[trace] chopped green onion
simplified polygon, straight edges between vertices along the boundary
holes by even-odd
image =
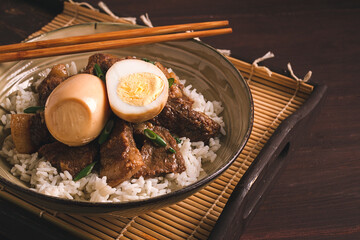
[[[44,111],[45,107],[43,106],[33,106],[29,107],[25,109],[24,108],[24,113],[37,113],[39,111]]]
[[[174,138],[178,144],[182,142],[178,137],[174,137]]]
[[[151,63],[155,65],[155,62],[150,60],[146,58],[142,58],[143,61]]]
[[[169,89],[174,83],[174,78],[168,78],[169,85]]]
[[[101,145],[102,144],[106,141],[110,134],[114,126],[114,119],[112,118],[110,118],[103,129],[98,139],[98,143]]]
[[[149,129],[145,129],[144,131],[144,135],[148,138],[154,143],[162,147],[165,147],[167,145],[164,139],[163,139],[157,134],[151,130]]]
[[[176,151],[171,147],[170,147],[166,150],[171,153],[176,153]]]
[[[98,64],[95,64],[94,67],[95,72],[98,77],[103,81],[105,81],[105,76],[100,67]]]
[[[81,178],[85,177],[90,174],[92,170],[97,162],[97,161],[94,162],[88,165],[83,169],[75,176],[73,180],[76,181],[80,180]]]
[[[145,129],[144,131],[144,135],[153,142],[153,143],[162,147],[166,147],[167,145],[167,144],[163,138],[162,138],[157,134],[151,130],[149,129]],[[171,153],[176,153],[176,152],[172,147],[168,147],[170,148],[167,148],[167,151]]]

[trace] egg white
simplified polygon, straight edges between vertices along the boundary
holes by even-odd
[[[126,59],[115,63],[106,73],[106,85],[108,96],[110,106],[113,112],[119,117],[129,122],[143,122],[152,118],[159,114],[162,110],[167,102],[169,86],[168,81],[164,73],[156,66],[151,63],[146,62],[142,60],[136,59]],[[154,74],[161,78],[164,84],[164,86],[160,94],[151,103],[140,106],[131,105],[121,100],[117,93],[117,89],[120,79],[127,76],[131,74],[139,73],[143,73],[145,72]]]

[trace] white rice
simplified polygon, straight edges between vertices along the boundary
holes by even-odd
[[[143,199],[162,195],[191,184],[197,181],[200,176],[205,173],[202,168],[202,163],[209,161],[214,161],[216,157],[216,152],[221,146],[218,138],[210,139],[209,145],[205,145],[204,142],[191,142],[188,138],[182,137],[179,147],[185,161],[186,171],[179,174],[168,174],[164,177],[145,179],[142,177],[124,182],[114,188],[106,184],[106,177],[100,178],[97,173],[92,173],[76,182],[72,180],[72,176],[66,171],[60,174],[46,159],[38,157],[38,153],[28,154],[19,154],[15,148],[11,135],[5,138],[0,155],[8,161],[11,166],[11,173],[23,181],[29,184],[31,189],[40,193],[57,197],[69,199],[74,199],[95,202],[120,202]],[[190,85],[186,85],[184,93],[194,100],[194,106],[195,110],[203,112],[209,116],[221,125],[221,132],[225,134],[223,118],[219,116],[223,109],[221,102],[215,101],[208,101]],[[26,107],[37,105],[38,100],[38,94],[33,92],[29,89],[23,89],[18,87],[13,93],[6,97],[0,105],[11,113],[21,113]],[[5,114],[0,117],[0,122],[4,127],[4,129],[10,128],[10,124],[11,114]],[[39,73],[39,79],[32,84],[36,86],[44,79],[49,72],[49,70]],[[77,71],[76,65],[72,62],[67,68],[70,74],[75,74]],[[181,82],[185,85],[185,80]]]

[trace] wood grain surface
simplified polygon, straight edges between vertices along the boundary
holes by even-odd
[[[217,48],[230,49],[234,57],[250,62],[271,50],[276,56],[262,64],[277,72],[287,75],[286,65],[290,61],[296,74],[301,78],[311,69],[313,73],[311,81],[327,85],[328,89],[327,99],[310,127],[303,130],[303,141],[284,167],[250,223],[240,239],[360,239],[360,59],[360,1],[322,0],[315,1],[307,0],[300,1],[268,0],[253,1],[249,0],[181,0],[161,0],[153,1],[137,0],[106,0],[105,3],[119,16],[132,16],[137,17],[147,12],[155,26],[214,20],[229,20],[234,33],[228,35],[204,38],[203,41]],[[46,24],[62,11],[62,2],[41,0],[34,1],[8,0],[1,0],[0,9],[0,44],[17,43]],[[0,199],[0,239],[72,239],[71,235],[39,218],[35,217],[12,204]],[[86,1],[96,6],[98,1]]]

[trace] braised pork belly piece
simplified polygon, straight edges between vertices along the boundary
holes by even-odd
[[[191,141],[201,141],[208,142],[210,138],[212,138],[218,135],[220,130],[220,125],[209,117],[203,113],[193,110],[186,99],[180,98],[172,98],[174,99],[169,99],[167,103],[162,112],[151,121],[156,125],[164,126],[171,132],[179,135],[187,137],[191,139]]]
[[[68,171],[73,177],[77,175],[80,171],[95,160],[98,150],[98,148],[95,143],[91,143],[83,146],[77,147],[71,147],[59,142],[54,142],[42,146],[38,152],[42,156],[61,172]]]
[[[39,102],[41,106],[45,106],[46,101],[48,97],[55,88],[62,82],[67,79],[68,75],[68,73],[64,64],[58,64],[54,66],[53,67],[50,72],[45,79],[41,82],[37,88],[37,90],[39,94]]]
[[[156,62],[155,64],[165,75],[168,79],[173,78],[174,80],[173,84],[170,86],[169,91],[169,99],[177,98],[181,98],[187,101],[187,105],[188,104],[191,106],[193,103],[193,101],[183,93],[184,86],[180,81],[177,75],[173,72],[169,72],[168,69],[163,66],[160,62]]]
[[[128,59],[135,58],[130,56],[125,57],[121,57],[121,58],[110,54],[98,53],[95,54],[89,57],[87,65],[84,70],[83,73],[87,73],[96,75],[95,72],[95,65],[98,64],[101,69],[104,73],[105,74],[111,66],[117,62],[122,60],[124,59]]]
[[[143,140],[141,150],[141,155],[145,164],[140,169],[133,177],[138,178],[141,176],[148,178],[162,176],[169,173],[180,173],[186,170],[185,163],[179,148],[175,139],[168,130],[160,126],[156,126],[152,128],[153,133],[154,132],[167,142],[167,147],[158,146],[152,142],[148,139],[143,137]],[[175,154],[169,151],[169,147],[175,150]],[[146,123],[146,127],[150,127],[152,126]],[[136,133],[137,135],[141,133],[141,131]]]
[[[38,146],[38,148],[43,145],[49,143],[54,142],[55,140],[51,135],[46,125],[44,117],[44,112],[40,112],[40,113],[33,114],[35,115],[30,119],[30,125],[31,141],[32,141],[34,145]]]
[[[138,172],[140,168],[144,165],[143,159],[137,147],[133,137],[133,130],[132,125],[128,123],[118,118],[117,118],[113,129],[107,141],[101,145],[100,150],[100,164],[101,162],[100,176],[107,176],[107,183],[111,186],[116,186],[126,180],[130,179],[134,174]]]
[[[193,101],[183,93],[184,86],[173,72],[169,73],[165,67],[159,63],[155,63],[163,72],[167,74],[167,77],[174,78],[174,83],[169,90],[169,97],[167,103],[161,113],[153,119],[150,120],[153,124],[165,127],[171,132],[191,139],[191,141],[201,141],[208,142],[210,138],[212,138],[218,135],[220,131],[220,125],[205,114],[201,112],[196,111],[192,109]]]

